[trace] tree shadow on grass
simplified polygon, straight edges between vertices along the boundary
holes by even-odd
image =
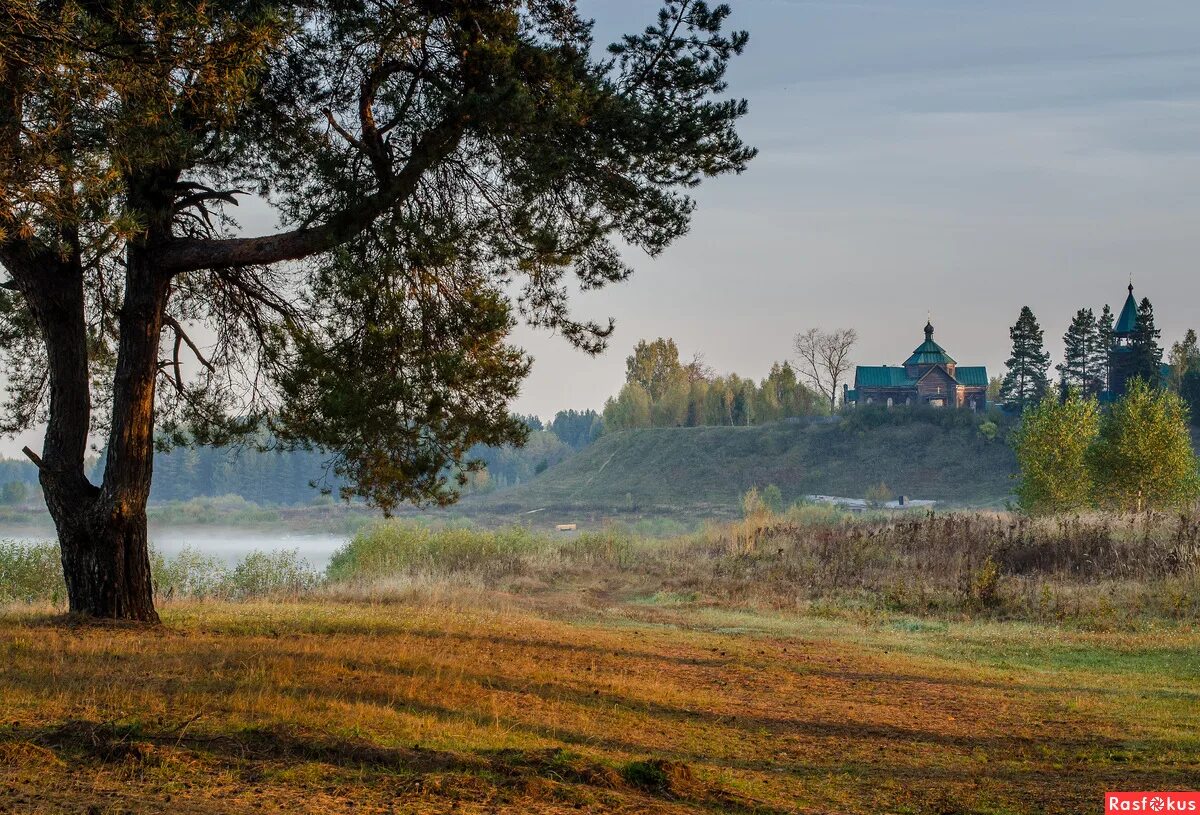
[[[140,725],[74,719],[55,724],[0,727],[0,743],[29,744],[52,751],[61,761],[76,769],[93,762],[105,765],[162,763],[164,750],[208,760],[223,769],[238,772],[244,779],[259,781],[270,768],[315,763],[349,771],[361,778],[364,771],[411,782],[416,789],[426,777],[474,779],[511,798],[555,797],[556,787],[583,788],[621,799],[627,804],[675,801],[701,811],[782,815],[789,812],[698,779],[687,765],[658,759],[638,760],[618,769],[560,748],[483,750],[466,752],[384,746],[365,739],[338,737],[318,731],[283,724],[247,728],[234,733],[188,734],[181,728],[151,730]]]

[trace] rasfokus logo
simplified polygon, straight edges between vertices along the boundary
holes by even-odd
[[[1196,813],[1200,814],[1200,792],[1109,792],[1105,793],[1105,815],[1113,813]]]

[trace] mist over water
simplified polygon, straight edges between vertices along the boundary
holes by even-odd
[[[333,553],[350,539],[348,535],[323,533],[298,533],[285,530],[264,530],[217,526],[180,526],[158,527],[152,525],[149,531],[151,547],[170,558],[186,548],[219,558],[231,567],[251,552],[272,552],[293,549],[315,569],[322,570],[326,567]],[[51,528],[0,525],[0,539],[31,543],[54,541],[55,537]]]

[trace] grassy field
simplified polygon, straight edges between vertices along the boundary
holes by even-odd
[[[0,809],[15,812],[452,812],[1073,813],[1098,811],[1104,789],[1189,789],[1200,781],[1200,635],[1184,626],[1146,633],[1081,633],[1024,624],[930,623],[899,617],[866,625],[811,616],[775,615],[686,607],[667,598],[552,613],[544,606],[484,591],[457,591],[394,603],[168,603],[162,629],[76,626],[26,610],[0,621],[0,694],[6,706],[0,730]]]
[[[829,422],[787,422],[750,427],[657,428],[610,433],[529,483],[465,502],[463,508],[512,508],[567,507],[610,510],[667,510],[713,514],[735,512],[741,493],[753,486],[778,485],[787,502],[811,493],[863,498],[867,490],[883,481],[897,494],[961,504],[1001,504],[1011,492],[1016,459],[1003,438],[987,439],[977,427],[985,418],[971,414],[897,411],[889,415],[864,409],[861,413]]]
[[[1094,515],[1033,520],[995,513],[853,517],[826,507],[799,507],[660,540],[616,528],[552,538],[523,529],[433,528],[400,521],[365,528],[318,574],[293,553],[254,553],[233,567],[194,551],[153,561],[163,627],[81,624],[61,616],[61,577],[53,546],[0,547],[0,813],[258,813],[262,811],[385,813],[821,813],[1001,814],[1098,812],[1104,790],[1186,789],[1200,785],[1200,516]]]
[[[61,616],[61,584],[51,548],[0,547],[0,716],[0,812],[107,814],[169,812],[560,813],[1075,813],[1100,811],[1102,791],[1200,788],[1200,521],[1178,516],[1022,518],[984,513],[850,519],[827,508],[803,507],[664,540],[644,540],[618,528],[558,538],[515,529],[433,529],[397,521],[365,529],[318,575],[292,554],[252,555],[232,568],[192,552],[153,561],[164,626],[84,625]]]

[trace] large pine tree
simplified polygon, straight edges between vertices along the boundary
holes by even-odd
[[[529,430],[508,411],[531,361],[509,338],[517,319],[555,330],[587,352],[603,349],[610,324],[578,319],[569,307],[571,288],[594,289],[627,279],[626,246],[657,255],[687,231],[695,205],[687,194],[707,177],[741,172],[754,155],[735,131],[748,106],[726,94],[726,72],[748,37],[727,29],[728,5],[665,0],[649,26],[602,49],[587,18],[568,0],[137,0],[4,0],[0,12],[0,360],[8,384],[0,402],[0,434],[17,434],[47,422],[41,453],[30,450],[59,537],[70,611],[100,617],[155,621],[146,521],[155,443],[238,441],[266,427],[282,446],[326,450],[345,497],[360,496],[380,506],[451,503],[482,464],[469,450],[524,440]],[[246,190],[259,193],[282,227],[272,234],[239,235],[228,214]],[[106,442],[104,471],[93,481],[84,470],[91,441]]]
[[[1021,311],[1017,322],[1010,330],[1010,337],[1013,344],[1011,356],[1006,363],[1007,371],[1001,386],[1001,397],[1008,405],[1022,411],[1029,405],[1039,402],[1049,390],[1047,375],[1050,360],[1043,344],[1044,333],[1031,309],[1026,305]]]
[[[1101,346],[1098,324],[1092,309],[1088,308],[1077,312],[1063,338],[1064,344],[1064,360],[1056,368],[1060,376],[1061,386],[1064,396],[1069,389],[1075,388],[1082,394],[1089,396],[1099,392],[1103,386],[1096,370],[1097,349]]]
[[[1153,387],[1158,387],[1161,383],[1161,366],[1163,353],[1159,342],[1160,332],[1155,325],[1153,306],[1148,298],[1143,298],[1138,307],[1136,323],[1131,343],[1130,376],[1140,378]]]

